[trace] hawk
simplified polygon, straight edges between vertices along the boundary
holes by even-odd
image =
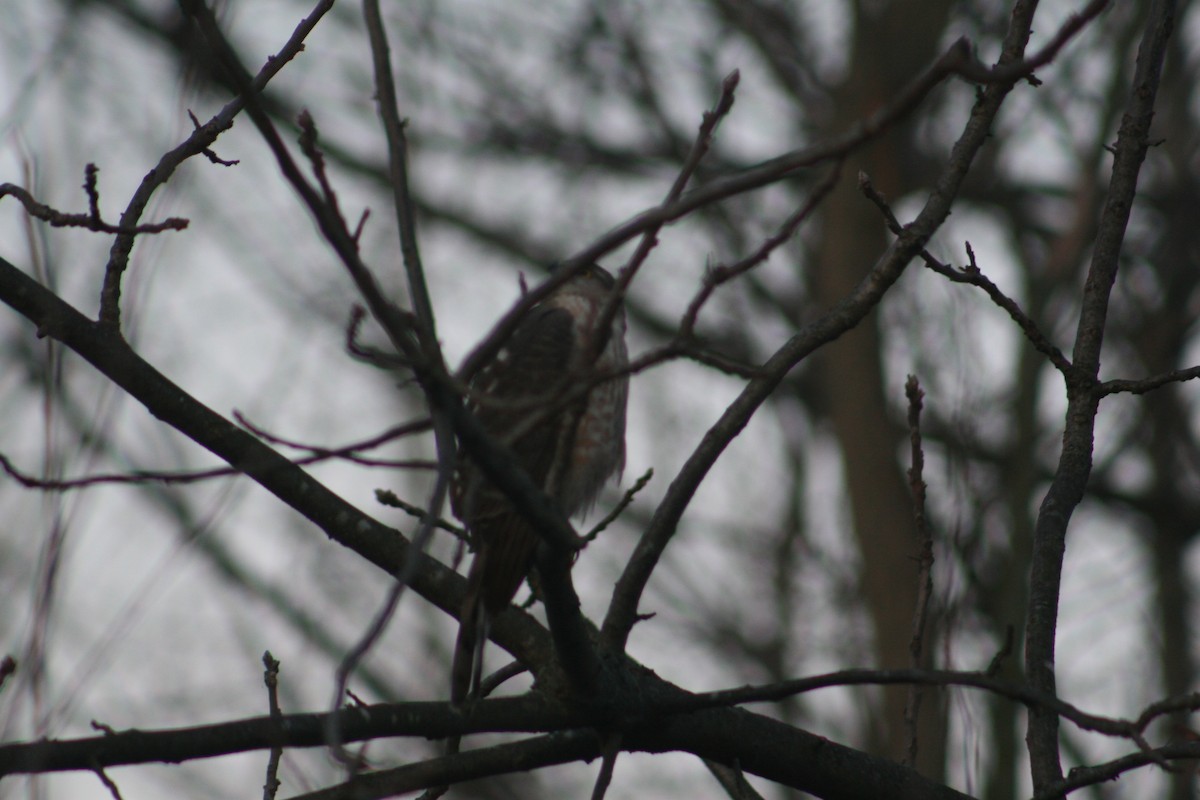
[[[590,383],[595,375],[616,372],[627,365],[624,310],[620,305],[607,330],[599,330],[602,314],[616,284],[612,275],[598,265],[589,265],[532,308],[493,359],[481,368],[469,386],[468,405],[487,435],[509,449],[518,465],[568,516],[589,510],[609,476],[624,469],[627,375],[600,382],[578,400],[563,402],[571,393]],[[451,485],[452,510],[465,524],[475,549],[452,670],[452,701],[463,701],[477,676],[488,618],[506,608],[530,571],[540,537],[532,526],[467,458],[462,457]]]

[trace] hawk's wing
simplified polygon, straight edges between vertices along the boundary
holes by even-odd
[[[535,484],[544,487],[553,466],[559,442],[570,440],[558,429],[574,417],[562,411],[538,419],[545,406],[538,401],[541,397],[551,403],[568,371],[574,342],[574,322],[568,310],[551,306],[539,306],[518,326],[509,341],[472,382],[473,401],[470,406],[486,432],[497,442],[507,447]],[[466,523],[478,547],[471,571],[471,588],[479,591],[484,607],[493,613],[508,605],[528,572],[539,538],[528,521],[514,510],[504,495],[485,480],[468,458],[460,462],[452,499],[455,513]]]

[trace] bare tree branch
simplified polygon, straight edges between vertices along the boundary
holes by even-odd
[[[708,432],[670,486],[616,586],[603,627],[604,636],[611,646],[623,648],[637,617],[640,596],[697,487],[726,446],[744,428],[750,418],[794,366],[819,347],[834,340],[859,323],[900,276],[910,260],[919,253],[950,212],[951,205],[976,153],[986,140],[994,118],[1012,84],[993,84],[983,93],[921,213],[891,245],[855,290],[833,310],[797,333],[764,364],[761,375],[753,379]],[[914,80],[895,102],[841,141],[845,152],[874,135],[906,109],[905,103],[916,103],[965,56],[965,43],[960,41],[923,75]],[[778,177],[768,166],[781,167],[792,163],[787,155],[746,174],[761,177],[768,174]],[[739,186],[742,178],[722,182]]]
[[[1200,378],[1200,367],[1190,367],[1190,368],[1175,370],[1142,379],[1115,379],[1102,382],[1095,387],[1095,392],[1101,397],[1119,393],[1142,394],[1156,390],[1171,383],[1180,383]]]
[[[969,800],[968,796],[922,777],[911,769],[846,747],[774,720],[737,709],[719,708],[667,717],[630,717],[622,728],[621,750],[657,753],[682,750],[723,763],[736,763],[747,772],[833,800],[874,800],[882,795],[898,800]],[[95,738],[0,746],[0,775],[22,772],[42,772],[160,761],[172,762],[281,746],[294,747],[324,747],[328,715],[285,715],[280,722],[267,717],[209,726],[161,731],[132,730]],[[564,712],[559,702],[535,695],[478,701],[467,716],[447,702],[357,707],[336,712],[345,742],[381,736],[413,735],[436,738],[479,731],[567,731],[537,738],[553,753],[552,741],[569,741],[550,764],[599,756],[602,742],[591,729],[613,720],[603,708],[597,713]],[[413,788],[437,786],[472,775],[459,768],[470,752],[433,760]],[[682,691],[643,671],[644,683],[630,697],[636,704],[652,697],[667,705]],[[521,751],[517,743],[491,755],[481,775],[527,769],[525,762],[510,755]],[[590,745],[584,750],[576,736],[583,736]],[[360,775],[355,782],[371,780]]]
[[[1038,797],[1047,800],[1140,766],[1196,756],[1195,746],[1155,748],[1147,731],[1164,717],[1200,710],[1200,694],[1177,695],[1148,705],[1133,719],[1093,715],[1055,695],[1053,660],[1065,530],[1091,469],[1096,408],[1109,393],[1141,393],[1200,376],[1200,367],[1174,370],[1172,361],[1145,358],[1146,379],[1099,381],[1099,355],[1125,227],[1148,137],[1158,75],[1174,9],[1170,0],[1157,0],[1149,10],[1133,94],[1117,146],[1113,177],[1088,277],[1074,352],[1069,360],[1032,320],[1052,320],[1056,308],[1031,291],[1028,314],[981,273],[968,244],[969,266],[958,269],[937,261],[924,249],[953,207],[1010,91],[1063,53],[1068,43],[1110,4],[1090,0],[1031,55],[1025,55],[1037,1],[1017,0],[999,63],[984,67],[961,38],[901,89],[891,80],[882,105],[841,134],[719,178],[699,169],[718,123],[730,111],[738,73],[729,76],[685,157],[686,136],[677,136],[635,24],[623,28],[646,110],[683,163],[664,200],[591,242],[508,312],[453,376],[445,366],[415,232],[421,200],[410,195],[407,121],[401,118],[379,2],[364,0],[379,107],[389,146],[388,168],[412,305],[406,310],[387,295],[361,255],[362,219],[351,230],[339,204],[334,155],[328,166],[312,114],[300,114],[300,158],[294,157],[263,89],[332,3],[322,1],[255,78],[242,66],[207,2],[183,0],[183,27],[201,29],[234,100],[160,161],[161,174],[146,176],[117,226],[102,221],[96,168],[85,171],[86,213],[68,216],[49,208],[41,218],[117,234],[102,290],[99,322],[91,321],[8,261],[0,260],[0,298],[37,325],[38,334],[67,345],[161,419],[230,464],[221,470],[64,478],[27,476],[0,453],[0,468],[28,487],[60,491],[104,482],[175,481],[245,473],[338,541],[397,578],[387,602],[340,668],[332,713],[282,716],[272,688],[270,717],[178,730],[113,732],[87,739],[0,744],[0,774],[90,769],[119,797],[104,769],[117,764],[171,762],[253,750],[271,750],[265,792],[272,797],[282,748],[328,746],[389,736],[441,738],[479,732],[536,735],[354,779],[306,797],[379,796],[548,765],[603,757],[593,793],[602,797],[620,752],[685,751],[705,760],[735,796],[747,795],[743,772],[828,799],[966,797],[897,763],[887,762],[737,706],[752,702],[777,702],[828,686],[906,685],[917,700],[922,686],[971,686],[1030,709],[1028,744]],[[915,669],[927,645],[922,630],[930,588],[927,558],[914,620],[911,670],[854,670],[782,681],[797,672],[786,630],[765,644],[744,637],[745,651],[758,647],[775,683],[693,695],[660,678],[624,653],[651,579],[693,498],[724,451],[771,398],[807,377],[795,369],[817,350],[862,324],[915,257],[949,279],[982,287],[1065,379],[1069,401],[1062,457],[1039,516],[1031,575],[1032,603],[1004,609],[1008,616],[1028,612],[1026,655],[1030,684],[1002,682],[990,674]],[[223,165],[210,146],[244,108],[386,335],[395,355],[358,345],[356,320],[347,329],[348,349],[374,363],[407,369],[424,396],[428,421],[400,426],[407,434],[434,429],[439,454],[435,462],[364,459],[360,452],[394,434],[333,450],[286,439],[244,423],[246,430],[208,409],[140,358],[121,336],[120,285],[136,235],[156,230],[139,220],[153,194],[186,157],[200,153]],[[659,342],[622,371],[630,375],[671,360],[690,359],[744,378],[741,392],[693,449],[649,520],[615,589],[600,633],[582,613],[570,570],[576,552],[598,531],[583,537],[464,407],[467,379],[541,297],[589,263],[640,236],[604,314],[612,314],[667,224],[704,209],[729,230],[711,239],[747,257],[709,270],[676,326],[659,310],[652,313]],[[463,579],[421,551],[435,527],[455,528],[440,517],[456,439],[545,539],[537,555],[549,629],[515,608],[496,615],[490,635],[518,659],[488,680],[489,687],[525,669],[534,673],[535,690],[520,698],[481,699],[469,709],[431,702],[338,709],[357,660],[382,632],[406,585],[452,616],[461,610]],[[768,298],[778,274],[756,269],[804,223],[835,185],[842,164],[926,103],[934,89],[955,76],[981,84],[974,108],[916,219],[902,226],[879,194],[864,186],[895,236],[868,272],[856,257],[857,287],[840,289],[833,309],[819,315],[806,297],[808,275],[795,275],[777,300]],[[299,467],[328,457],[375,466],[433,467],[439,471],[427,505],[407,507],[420,519],[411,541],[340,499]],[[756,336],[696,334],[697,319],[720,286],[741,277],[755,303],[788,327],[785,340],[765,348]],[[1129,739],[1139,753],[1062,776],[1058,753],[1059,719],[1090,733]],[[716,203],[794,178],[807,196],[768,239],[738,218],[740,203]],[[954,559],[981,573],[991,565],[970,549],[987,534],[975,521]],[[989,442],[972,462],[1008,466],[1021,457]],[[556,409],[615,375],[594,375],[577,392],[548,392]],[[924,493],[914,419],[912,493]],[[759,39],[772,16],[765,4],[750,9]],[[5,183],[0,193],[39,207],[31,194]],[[925,166],[940,157],[927,142],[911,151]],[[1184,326],[1172,319],[1163,338],[1182,346]],[[952,425],[935,416],[929,435],[953,437]],[[1010,490],[1001,486],[978,494],[981,508]],[[787,516],[789,535],[802,536],[803,517]],[[1043,261],[1065,271],[1079,263],[1064,256]],[[797,392],[805,424],[820,417]],[[798,126],[819,125],[819,113],[805,109]],[[568,129],[558,122],[514,142]],[[1095,216],[1081,191],[1077,219]],[[833,166],[826,178],[805,171],[827,161]],[[715,59],[706,57],[704,74],[720,80]],[[1026,257],[1051,236],[1038,229]],[[780,603],[799,595],[788,585],[777,590]],[[754,225],[777,214],[763,202]],[[634,147],[608,148],[631,163]],[[289,461],[271,445],[302,451]],[[535,240],[501,236],[508,248]],[[1043,363],[1024,347],[1022,365]],[[1162,292],[1186,295],[1164,279]],[[1153,453],[1156,471],[1171,460]],[[783,614],[779,627],[803,622]],[[1069,285],[1049,278],[1040,289]],[[1152,301],[1131,312],[1152,314]],[[1030,97],[1062,89],[1052,83]],[[1030,191],[1013,202],[1036,202]],[[697,174],[702,185],[684,191]]]
[[[923,478],[924,454],[921,437],[920,420],[924,394],[915,375],[909,375],[905,387],[908,404],[908,423],[910,435],[910,452],[911,466],[908,472],[909,484],[912,497],[915,526],[920,540],[917,580],[918,588],[916,605],[913,612],[912,636],[909,648],[912,668],[919,669],[922,665],[922,652],[926,645],[924,640],[930,600],[933,591],[932,572],[934,560],[932,535],[929,528],[925,504],[927,486]],[[920,685],[911,683],[905,705],[904,723],[909,737],[904,763],[910,766],[915,765],[918,751],[918,719],[922,697]]]
[[[173,217],[157,223],[148,223],[128,226],[120,224],[115,225],[105,222],[100,215],[95,185],[96,168],[94,164],[88,164],[86,187],[89,199],[89,211],[82,213],[65,213],[39,202],[25,189],[10,183],[0,184],[0,198],[11,195],[25,207],[27,214],[46,222],[54,227],[76,227],[99,233],[123,234],[131,236],[185,230],[189,224],[189,220]]]
[[[163,155],[155,167],[148,172],[131,198],[121,218],[120,227],[126,229],[135,228],[155,191],[167,182],[182,163],[192,156],[208,152],[219,135],[232,126],[234,118],[244,108],[244,98],[236,97],[205,125],[199,126],[186,141]],[[134,235],[124,232],[117,237],[111,249],[101,293],[100,320],[105,327],[114,331],[120,329],[120,304],[121,282],[134,242]],[[261,92],[275,75],[302,50],[304,40],[318,22],[333,5],[333,0],[319,0],[313,11],[298,24],[291,37],[278,54],[270,58],[251,82],[255,93]],[[200,0],[188,0],[184,5],[200,2]]]
[[[458,374],[464,381],[489,357],[511,333],[527,310],[589,263],[594,263],[626,242],[707,205],[793,177],[799,170],[829,161],[837,161],[877,136],[916,108],[928,93],[970,59],[970,47],[965,37],[957,41],[928,69],[916,78],[889,104],[850,131],[829,141],[787,153],[756,166],[684,193],[677,199],[644,211],[616,227],[564,261],[562,269],[548,280],[530,290],[494,327],[482,343],[467,356]]]
[[[268,691],[268,701],[270,717],[274,722],[278,723],[282,716],[278,698],[278,679],[280,663],[268,651],[263,654],[264,672],[264,682]],[[281,746],[275,745],[270,750],[263,791],[263,800],[274,800],[280,785],[278,778],[278,770],[283,751]]]
[[[920,257],[928,268],[954,282],[974,285],[983,289],[995,304],[1006,311],[1036,349],[1048,358],[1051,364],[1064,374],[1072,368],[1070,362],[1058,347],[1054,345],[1031,318],[1022,310],[1017,302],[1003,293],[978,267],[973,249],[968,241],[965,245],[969,261],[968,266],[958,269],[940,261],[926,250],[921,251]],[[897,234],[903,229],[883,196],[875,188],[867,175],[859,174],[859,185],[864,194],[879,208],[892,232]]]
[[[0,300],[31,320],[42,333],[64,343],[158,417],[251,478],[322,529],[331,538],[392,575],[409,555],[407,539],[397,530],[385,526],[336,495],[289,460],[193,398],[135,354],[123,338],[94,323],[4,259],[0,257]],[[499,618],[491,631],[496,641],[526,663],[549,663],[551,643],[544,629],[528,616],[512,610]],[[466,583],[460,576],[428,558],[412,584],[421,595],[452,616],[458,614]]]
[[[600,738],[593,730],[573,730],[539,736],[461,753],[456,753],[397,768],[360,775],[345,783],[314,792],[294,796],[289,800],[369,800],[393,797],[397,794],[447,786],[452,783],[489,777],[593,758],[599,754]]]
[[[1046,694],[1055,694],[1055,645],[1061,577],[1067,529],[1072,513],[1083,497],[1091,469],[1094,430],[1099,397],[1095,390],[1110,296],[1117,272],[1122,244],[1136,192],[1139,170],[1149,145],[1149,133],[1166,48],[1174,23],[1174,3],[1170,0],[1156,0],[1152,4],[1138,54],[1128,107],[1119,131],[1111,179],[1084,290],[1072,360],[1073,368],[1065,374],[1068,402],[1061,455],[1055,475],[1039,509],[1034,535],[1030,577],[1030,594],[1026,622],[1025,667],[1031,687]],[[1029,714],[1027,740],[1035,792],[1040,793],[1062,780],[1058,736],[1058,714],[1034,707]]]
[[[1178,760],[1186,762],[1200,759],[1200,742],[1184,742],[1165,745],[1148,752],[1142,750],[1105,763],[1088,767],[1074,767],[1066,778],[1049,785],[1035,794],[1032,800],[1053,800],[1081,788],[1099,785],[1111,781],[1132,770],[1154,763],[1163,761]]]
[[[27,488],[58,492],[76,490],[104,484],[140,484],[144,483],[185,484],[242,474],[243,470],[230,466],[201,470],[179,471],[139,470],[124,473],[102,474],[73,478],[39,478],[16,467],[6,455],[0,452],[0,468],[12,478]],[[365,440],[334,448],[329,448],[288,441],[274,436],[255,426],[235,411],[233,415],[245,428],[266,441],[297,449],[310,450],[311,455],[290,461],[298,467],[338,459],[375,467],[428,469],[432,464],[424,460],[399,460],[369,459],[356,454],[382,445],[401,437],[429,429],[427,420],[401,424]]]

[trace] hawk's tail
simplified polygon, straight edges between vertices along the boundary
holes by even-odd
[[[474,528],[482,543],[473,563],[468,580],[474,579],[477,571],[480,603],[487,614],[498,614],[508,607],[531,569],[540,538],[532,526],[524,516],[514,510],[506,510],[475,521]]]
[[[530,570],[540,538],[527,520],[516,511],[506,511],[475,520],[474,527],[481,541],[467,576],[467,592],[460,615],[460,625],[451,671],[451,701],[459,704],[477,689],[482,665],[482,656],[487,638],[487,626],[492,615],[500,613],[508,606]]]
[[[451,672],[451,702],[460,705],[470,694],[477,693],[482,663],[482,656],[487,637],[487,612],[481,601],[480,586],[481,571],[480,554],[476,558],[468,577],[468,589],[460,615],[460,626],[453,656]]]

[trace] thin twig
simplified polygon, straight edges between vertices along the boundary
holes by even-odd
[[[155,166],[148,171],[131,198],[120,220],[120,227],[128,229],[135,228],[155,192],[169,180],[181,164],[192,156],[208,152],[219,135],[231,127],[234,119],[244,109],[248,99],[263,91],[271,79],[303,49],[305,39],[318,22],[333,5],[333,0],[318,0],[312,12],[298,23],[291,36],[278,53],[268,57],[259,73],[247,82],[251,91],[233,98],[211,120],[194,130],[187,140],[163,155]],[[121,233],[116,238],[110,252],[100,299],[100,322],[107,330],[118,331],[120,326],[121,279],[127,268],[135,237],[132,233]]]
[[[692,339],[698,316],[703,306],[718,287],[737,278],[768,260],[774,251],[792,238],[803,223],[836,185],[839,178],[842,163],[839,159],[820,183],[814,189],[804,203],[780,225],[775,234],[767,238],[754,252],[731,265],[720,265],[707,270],[700,289],[692,299],[681,319],[675,341],[686,343]]]
[[[108,223],[102,219],[96,206],[97,198],[89,192],[89,211],[80,213],[63,212],[38,201],[24,188],[11,183],[2,183],[0,187],[0,198],[11,196],[20,202],[28,214],[47,223],[53,227],[75,227],[99,233],[133,235],[150,234],[186,230],[190,221],[184,218],[171,217],[161,222],[130,225]],[[88,171],[89,181],[84,187],[95,191],[94,171]],[[91,170],[95,169],[95,164],[88,164]]]
[[[917,585],[918,589],[912,624],[912,636],[909,647],[911,668],[918,669],[922,667],[922,652],[927,621],[929,602],[932,592],[933,543],[925,508],[926,486],[923,476],[924,457],[920,428],[920,419],[924,394],[915,375],[909,375],[905,387],[905,392],[908,403],[908,424],[910,436],[911,466],[908,472],[909,485],[912,496],[914,522],[919,542]],[[915,766],[918,749],[918,721],[923,689],[918,683],[909,684],[904,713],[904,720],[908,741],[905,757],[902,763],[908,766]]]
[[[965,246],[969,261],[968,266],[958,269],[941,261],[924,249],[918,254],[928,268],[953,282],[973,285],[983,289],[994,303],[1008,313],[1034,347],[1045,356],[1064,375],[1072,368],[1070,362],[1058,347],[1053,344],[1037,325],[1020,307],[1018,303],[1006,295],[979,270],[971,244],[967,242]],[[864,172],[859,174],[859,188],[868,199],[877,206],[884,218],[890,231],[898,235],[903,229],[883,195],[875,188],[870,179]]]
[[[268,691],[268,699],[269,713],[272,720],[278,723],[282,717],[282,713],[278,700],[278,675],[280,662],[273,657],[269,651],[265,651],[263,656],[264,670],[264,682]],[[278,770],[283,751],[282,746],[277,744],[271,747],[267,767],[263,791],[263,800],[274,800],[280,785],[278,778]]]
[[[377,501],[384,505],[401,509],[410,515],[422,521],[429,518],[428,512],[424,507],[409,503],[396,495],[393,491],[384,489],[376,489],[375,494]],[[433,519],[434,526],[450,533],[464,541],[468,541],[468,535],[464,528],[439,517]]]
[[[404,328],[389,332],[395,340],[400,337],[405,344],[410,344],[409,334],[414,332],[422,370],[438,374],[445,372],[431,304],[420,260],[407,173],[407,141],[398,114],[387,40],[377,0],[364,0],[363,9],[373,60],[376,94],[389,148],[389,166],[400,233],[402,255],[414,312],[405,322]],[[382,635],[393,616],[406,589],[421,563],[447,496],[455,458],[455,439],[450,417],[430,385],[424,384],[431,413],[437,454],[437,472],[426,513],[412,539],[413,556],[405,561],[397,572],[387,598],[365,633],[348,652],[336,671],[333,709],[338,708],[353,671]],[[368,303],[383,326],[400,318],[390,315],[380,318],[376,309],[389,310],[393,306],[371,293],[379,293],[378,285],[373,280],[359,285]],[[357,240],[344,227],[344,221],[336,205],[336,198],[321,169],[318,174],[331,216],[339,221],[343,229],[341,233],[357,246]],[[329,744],[336,755],[344,755],[339,730],[334,726],[329,729]],[[310,150],[318,156],[315,126],[311,122],[305,132],[311,137]]]
[[[1093,0],[1082,11],[1069,15],[1049,42],[1033,55],[1025,58],[1004,62],[989,68],[974,58],[956,69],[957,74],[966,80],[977,83],[1004,83],[1024,79],[1036,86],[1042,83],[1033,74],[1035,70],[1050,63],[1068,42],[1073,38],[1090,22],[1099,16],[1107,7],[1111,0]]]
[[[115,800],[122,800],[122,796],[117,785],[107,774],[103,768],[94,766],[93,770],[100,780],[110,793]]]
[[[711,148],[713,137],[719,124],[731,112],[740,78],[740,72],[735,70],[726,76],[722,83],[720,95],[713,108],[703,114],[695,140],[675,179],[662,202],[662,206],[668,206],[678,200],[705,156]],[[657,244],[657,236],[665,221],[646,227],[634,252],[619,273],[613,290],[599,316],[598,330],[608,330],[631,282],[650,252]],[[602,342],[598,341],[593,344],[598,357]]]
[[[1117,393],[1143,394],[1160,388],[1170,383],[1183,382],[1200,378],[1200,366],[1183,369],[1173,370],[1143,379],[1116,379],[1105,381],[1096,386],[1094,391],[1098,396],[1103,397]]]
[[[178,471],[136,470],[124,473],[99,474],[75,478],[48,479],[36,477],[17,468],[7,456],[0,452],[0,469],[26,488],[57,492],[70,491],[105,484],[133,484],[156,483],[167,485],[187,484],[219,478],[248,474],[248,465],[244,460],[239,465],[200,470]],[[330,460],[339,459],[370,466],[394,468],[429,468],[436,465],[426,460],[402,460],[368,459],[355,455],[361,451],[375,448],[401,437],[428,429],[428,420],[420,420],[396,426],[368,439],[335,448],[326,448],[285,441],[261,431],[235,411],[233,416],[249,430],[262,438],[295,448],[308,450],[313,454],[289,462],[296,466],[305,466]]]
[[[1042,709],[1070,722],[1081,729],[1112,737],[1136,741],[1152,720],[1172,711],[1200,709],[1200,694],[1174,698],[1169,710],[1162,710],[1146,718],[1128,719],[1091,714],[1055,696],[1045,694],[1027,686],[1001,681],[982,672],[914,669],[881,670],[865,669],[850,669],[762,685],[686,695],[651,708],[658,713],[689,713],[710,708],[762,702],[774,702],[800,694],[827,688],[860,685],[902,685],[916,683],[928,686],[956,686],[980,689],[1019,702],[1028,708]]]
[[[616,761],[621,750],[622,736],[618,733],[611,733],[606,738],[602,749],[601,766],[596,778],[590,800],[603,800],[611,783]]]
[[[707,758],[702,761],[732,800],[764,800],[761,794],[756,791],[746,779],[740,767],[730,767]]]
[[[399,352],[383,350],[361,343],[358,338],[361,327],[367,316],[367,310],[357,303],[352,305],[344,339],[344,345],[347,353],[357,360],[367,363],[377,368],[394,371],[413,367],[411,360]],[[355,246],[357,249],[358,231],[354,235]]]
[[[627,490],[617,505],[590,530],[582,537],[584,541],[591,542],[613,522],[617,519],[632,502],[637,494],[649,483],[653,475],[653,469],[650,468]]]
[[[504,683],[517,676],[529,670],[519,662],[513,661],[480,680],[478,690],[479,698],[487,697]]]
[[[1192,762],[1200,758],[1200,743],[1192,741],[1170,744],[1147,751],[1142,749],[1138,751],[1104,763],[1090,766],[1079,766],[1072,768],[1066,778],[1048,785],[1033,796],[1033,800],[1057,800],[1078,789],[1103,784],[1115,780],[1125,773],[1152,763],[1160,763],[1172,760]]]
[[[288,439],[272,433],[252,422],[242,413],[235,410],[232,415],[245,428],[263,440],[275,445],[308,452],[313,456],[325,458],[337,458],[369,466],[400,468],[435,468],[437,463],[426,459],[393,460],[389,459],[369,459],[356,455],[363,451],[373,449],[407,436],[428,431],[431,426],[430,418],[422,418],[393,426],[377,435],[355,443],[335,448],[329,448]]]
[[[237,159],[221,159],[211,148],[205,147],[200,152],[212,163],[221,166],[230,167],[238,165],[241,161]],[[189,109],[187,112],[195,131],[199,131],[202,126],[197,116]]]
[[[311,114],[307,109],[303,109],[297,117],[297,124],[301,132],[298,141],[301,150],[310,163],[325,201],[331,211],[341,217],[342,213],[337,195],[328,177],[324,156],[318,145],[319,134],[314,120]],[[358,239],[357,234],[351,237],[356,243]]]

